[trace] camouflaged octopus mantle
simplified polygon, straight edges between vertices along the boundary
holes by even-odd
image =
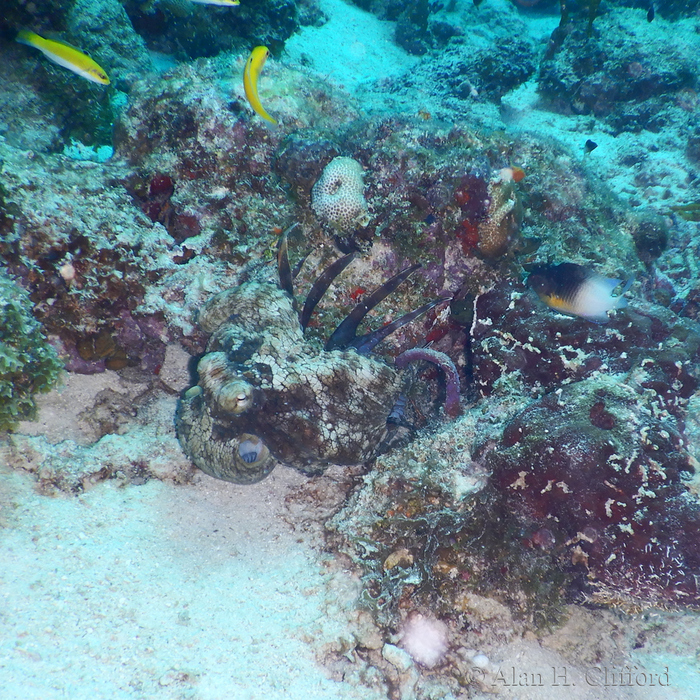
[[[200,312],[199,326],[212,335],[198,367],[199,383],[186,392],[178,407],[176,420],[179,438],[185,452],[199,468],[214,477],[238,483],[253,483],[267,476],[278,460],[309,474],[321,472],[329,464],[357,464],[376,456],[387,433],[387,417],[401,393],[402,383],[396,370],[381,361],[353,350],[326,350],[305,338],[291,297],[274,283],[251,281],[215,295]]]

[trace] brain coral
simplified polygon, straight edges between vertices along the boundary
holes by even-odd
[[[350,231],[356,227],[365,227],[369,222],[369,218],[367,204],[364,197],[363,169],[360,163],[349,157],[340,156],[333,159],[324,169],[319,180],[315,184],[312,189],[312,208],[318,217],[340,231]]]

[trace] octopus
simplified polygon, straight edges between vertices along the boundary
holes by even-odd
[[[240,484],[251,484],[264,479],[280,461],[310,475],[321,473],[331,464],[346,465],[366,463],[386,448],[393,418],[401,405],[407,377],[396,367],[370,354],[373,348],[391,333],[444,300],[435,299],[373,332],[357,336],[357,328],[367,313],[391,293],[420,265],[408,266],[371,293],[348,314],[322,346],[304,335],[316,306],[332,282],[352,261],[356,253],[349,253],[330,264],[314,282],[301,311],[297,310],[285,231],[279,242],[277,261],[278,280],[252,280],[214,295],[201,309],[197,323],[210,336],[204,354],[197,365],[198,383],[182,395],[176,414],[177,433],[184,451],[199,469],[216,478]],[[445,354],[414,349],[419,354],[405,360],[426,359],[441,366],[451,386],[448,398],[454,405],[454,383],[460,384],[454,365]],[[458,404],[447,407],[452,415],[458,410]]]

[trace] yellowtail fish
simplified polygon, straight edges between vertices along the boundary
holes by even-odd
[[[564,263],[557,265],[539,266],[533,269],[528,280],[529,285],[548,306],[560,312],[598,322],[608,321],[608,312],[626,306],[628,302],[622,296],[629,288],[633,280],[629,280],[618,296],[613,296],[612,292],[623,282],[619,279],[605,277],[591,271],[585,267],[571,263]]]
[[[31,31],[21,30],[16,37],[16,41],[38,49],[51,61],[68,69],[86,79],[99,84],[107,85],[111,82],[104,70],[91,58],[77,49],[61,41],[45,39]]]
[[[700,221],[700,201],[685,205],[671,206],[670,209],[683,219],[689,221]]]
[[[259,98],[257,85],[259,76],[270,53],[266,46],[257,46],[252,51],[246,63],[244,71],[244,88],[246,96],[253,110],[260,116],[270,122],[276,125],[277,121],[266,112],[261,103]]]

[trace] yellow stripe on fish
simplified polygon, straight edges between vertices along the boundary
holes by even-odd
[[[244,88],[246,96],[252,108],[257,114],[271,123],[275,124],[278,122],[266,112],[261,103],[258,94],[258,89],[257,85],[259,76],[270,53],[266,46],[257,46],[252,51],[246,63],[244,71]]]
[[[608,312],[626,306],[627,302],[622,296],[633,282],[631,278],[619,294],[613,297],[612,293],[623,281],[615,278],[608,278],[591,271],[582,266],[571,263],[563,263],[555,266],[539,266],[533,270],[528,279],[528,284],[548,306],[560,312],[598,322],[608,321]]]
[[[198,4],[205,4],[212,5],[229,7],[241,5],[239,0],[191,0],[189,1]]]
[[[51,61],[72,71],[78,75],[92,82],[104,85],[108,85],[110,81],[104,70],[91,58],[77,49],[61,41],[45,39],[31,31],[21,30],[16,37],[17,42],[30,46],[39,50]]]

